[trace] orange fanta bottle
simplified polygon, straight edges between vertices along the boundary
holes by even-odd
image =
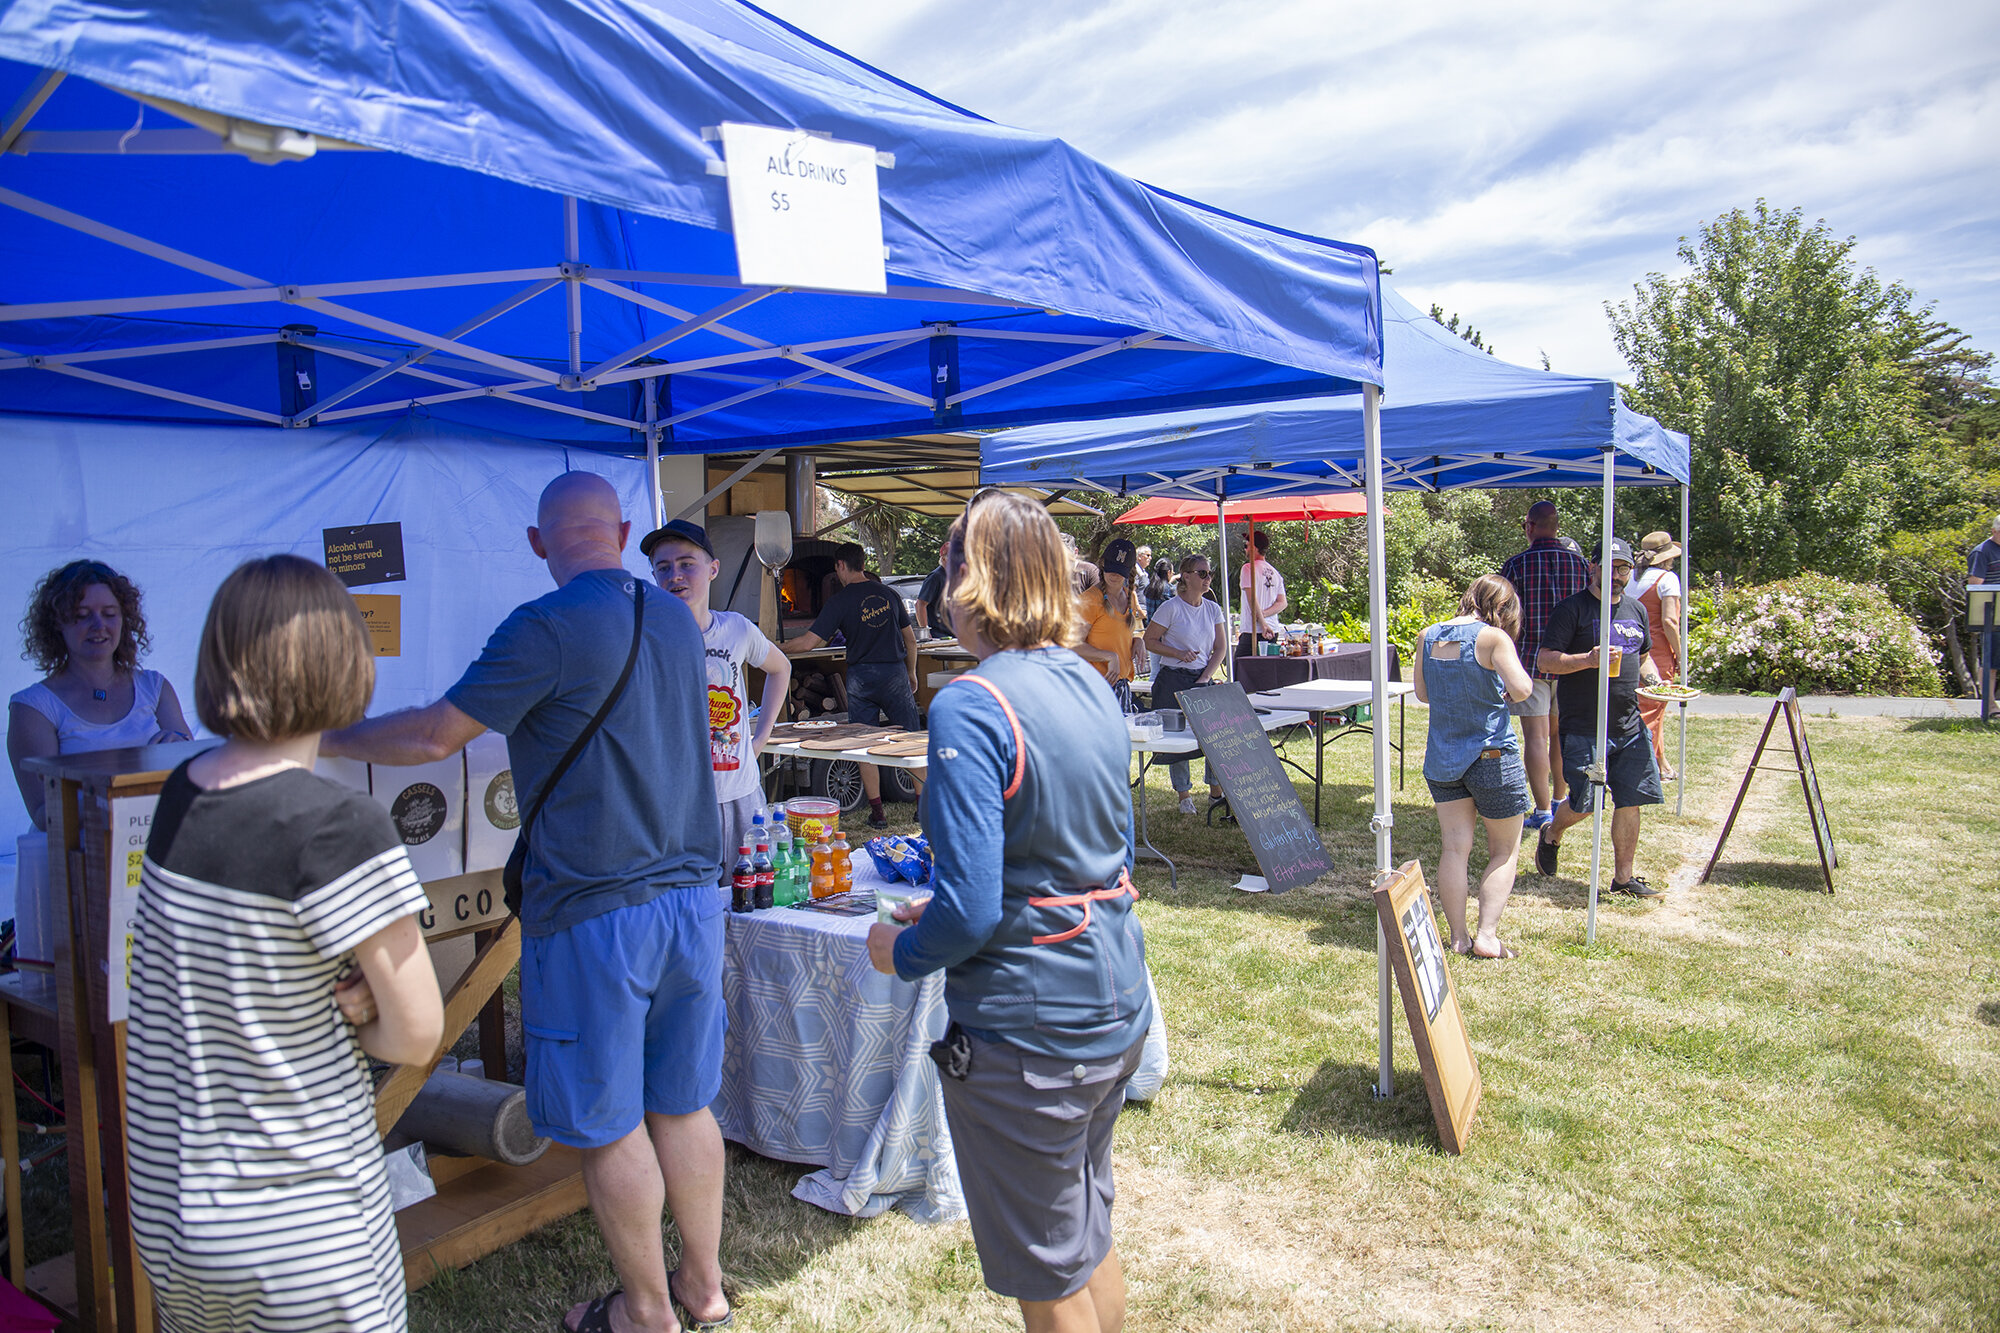
[[[832,859],[836,893],[844,893],[853,889],[853,873],[850,848],[843,833],[836,833],[832,840]]]
[[[814,900],[830,896],[838,891],[835,885],[834,854],[831,843],[823,838],[811,851],[811,895]]]

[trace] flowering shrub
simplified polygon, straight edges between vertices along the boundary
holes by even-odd
[[[1713,618],[1692,632],[1692,678],[1697,685],[1771,691],[1789,685],[1803,693],[1848,692],[1860,694],[1935,695],[1940,690],[1939,657],[1917,625],[1880,591],[1814,573],[1766,585],[1729,590],[1718,600]]]

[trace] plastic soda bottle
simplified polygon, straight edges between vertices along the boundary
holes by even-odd
[[[810,894],[812,898],[817,899],[831,896],[836,892],[832,845],[829,841],[823,839],[811,852]]]
[[[732,893],[731,912],[743,913],[753,910],[756,881],[756,876],[751,857],[752,848],[748,845],[741,845],[739,851],[739,857],[732,871]]]
[[[831,846],[835,886],[834,893],[844,893],[853,889],[853,873],[850,848],[843,834],[837,833],[833,837]]]
[[[760,841],[756,844],[752,859],[753,880],[753,902],[756,909],[766,909],[774,906],[775,890],[775,867],[769,852],[768,844]]]

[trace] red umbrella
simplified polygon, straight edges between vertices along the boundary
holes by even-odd
[[[1224,510],[1227,519],[1261,522],[1365,517],[1366,497],[1360,493],[1309,496],[1272,496],[1227,501]],[[1214,523],[1218,520],[1214,501],[1152,497],[1116,518],[1115,523],[1149,525]]]

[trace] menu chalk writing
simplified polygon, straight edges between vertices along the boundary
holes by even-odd
[[[1180,706],[1248,841],[1272,893],[1281,893],[1313,882],[1333,869],[1333,860],[1308,818],[1240,684],[1228,682],[1180,692]]]
[[[348,587],[400,581],[406,578],[404,549],[400,522],[389,522],[356,526],[322,529],[326,567]]]

